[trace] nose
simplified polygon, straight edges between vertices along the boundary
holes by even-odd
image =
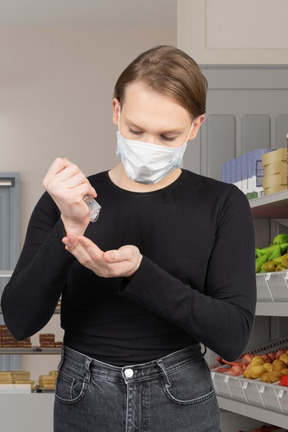
[[[150,144],[161,145],[161,141],[160,141],[159,137],[151,134],[145,134],[144,141]]]

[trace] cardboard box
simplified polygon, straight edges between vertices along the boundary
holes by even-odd
[[[282,160],[281,161],[277,161],[264,166],[264,177],[267,176],[280,173],[286,173],[287,169],[287,162]]]
[[[279,173],[268,176],[264,176],[263,179],[263,185],[264,189],[280,185],[286,186],[287,189],[287,176],[286,171],[283,172]]]
[[[264,191],[264,195],[267,195],[282,191],[282,190],[286,190],[287,189],[287,185],[280,185],[276,186],[272,186],[268,188],[265,188]]]
[[[274,162],[281,161],[286,161],[287,163],[287,148],[280,148],[280,149],[269,152],[262,155],[262,164],[264,167],[265,169],[265,165],[267,165]]]
[[[271,149],[256,149],[246,154],[247,156],[248,170],[247,177],[248,175],[247,189],[247,193],[256,192],[259,194],[263,191],[263,185],[264,169],[262,164],[262,160],[263,156],[271,152]]]

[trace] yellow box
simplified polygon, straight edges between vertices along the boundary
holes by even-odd
[[[262,164],[265,168],[265,165],[275,162],[280,161],[286,161],[287,163],[287,148],[280,148],[280,149],[265,153],[262,156]]]
[[[265,176],[264,174],[263,181],[263,187],[264,189],[280,185],[286,186],[287,189],[287,175],[286,170],[285,172],[274,174],[269,176]]]
[[[287,185],[280,185],[276,186],[272,186],[264,189],[264,195],[267,195],[275,193],[280,191],[285,190],[287,189]]]
[[[287,161],[281,160],[282,161],[278,161],[271,163],[270,163],[264,166],[264,176],[268,176],[279,173],[286,173],[287,169]]]

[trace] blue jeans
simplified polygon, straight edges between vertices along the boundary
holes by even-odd
[[[63,348],[56,386],[54,412],[54,432],[208,432],[220,432],[220,419],[218,406],[212,383],[210,371],[197,344],[156,360],[141,364],[118,367],[98,361],[66,347]]]

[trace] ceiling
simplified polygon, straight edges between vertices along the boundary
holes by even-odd
[[[177,21],[177,0],[0,0],[0,25],[78,25],[121,26],[125,25],[130,26],[143,26],[176,27]]]

